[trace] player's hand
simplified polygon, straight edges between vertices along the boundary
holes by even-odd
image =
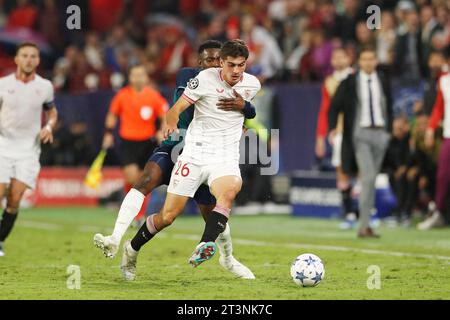
[[[53,136],[51,127],[48,125],[41,129],[40,134],[40,141],[45,144],[48,143],[53,143]]]
[[[103,148],[104,150],[112,148],[114,145],[114,137],[112,133],[106,132],[103,138],[102,146],[102,150]]]
[[[179,131],[176,123],[174,124],[166,121],[163,123],[162,130],[162,131],[164,135],[164,139],[168,139],[172,133],[177,132],[175,133],[179,134]]]
[[[424,142],[426,147],[428,148],[432,148],[434,145],[434,130],[430,129],[427,129],[425,133]]]
[[[337,130],[335,129],[330,131],[328,136],[328,140],[330,144],[330,145],[334,146],[334,144],[335,138],[337,134]]]
[[[164,135],[162,131],[163,130],[158,130],[155,135],[156,141],[158,145],[162,145],[161,144],[164,139]]]
[[[233,92],[235,96],[234,98],[220,98],[218,103],[217,104],[218,108],[225,111],[237,111],[241,112],[243,109],[245,105],[245,101],[241,95],[239,95],[233,88]]]
[[[318,137],[316,141],[315,151],[317,158],[321,159],[322,158],[325,156],[326,152],[326,147],[325,138],[323,137]]]

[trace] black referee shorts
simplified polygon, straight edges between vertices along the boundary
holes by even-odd
[[[148,159],[153,152],[154,149],[158,146],[156,140],[152,139],[140,141],[121,139],[121,151],[122,165],[125,166],[133,164],[137,164],[141,170],[144,168],[146,164]]]

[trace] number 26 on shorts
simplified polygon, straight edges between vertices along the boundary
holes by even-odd
[[[189,163],[186,163],[183,165],[182,161],[178,161],[177,164],[177,169],[175,173],[176,176],[181,174],[182,177],[186,177],[190,174],[190,170],[188,166]]]

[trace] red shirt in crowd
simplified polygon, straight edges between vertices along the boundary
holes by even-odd
[[[25,28],[33,28],[36,23],[38,15],[38,10],[34,5],[29,4],[22,6],[16,8],[10,13],[8,22],[7,27],[14,28],[22,27]]]
[[[124,0],[89,0],[90,25],[95,31],[102,32],[108,31],[110,29],[118,22],[120,15],[124,8]]]

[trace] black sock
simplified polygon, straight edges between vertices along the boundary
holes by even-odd
[[[14,214],[11,214],[4,210],[2,220],[0,224],[0,242],[2,242],[7,238],[11,231],[13,227],[17,217],[18,213]]]
[[[148,230],[147,223],[144,223],[131,241],[131,246],[135,251],[139,251],[142,246],[144,245],[154,237],[154,234],[153,234]]]
[[[221,233],[225,230],[228,219],[225,215],[222,214],[215,211],[213,211],[208,217],[205,226],[204,232],[200,242],[215,242],[215,241],[219,235]]]
[[[352,188],[350,187],[344,190],[341,190],[342,199],[342,203],[344,214],[345,216],[350,213],[353,212],[353,205],[352,201],[351,192]]]

